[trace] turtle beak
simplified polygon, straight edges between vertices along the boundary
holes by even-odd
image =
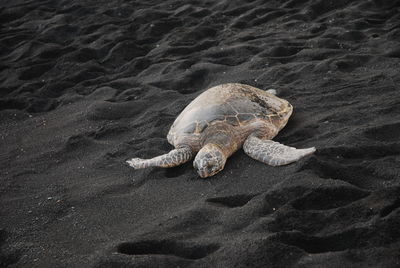
[[[197,172],[201,178],[205,178],[213,176],[215,173],[209,172],[206,170],[197,170]]]
[[[197,170],[197,172],[201,178],[207,178],[208,176],[208,174],[207,173],[203,171]]]
[[[198,164],[196,161],[192,163],[197,172],[201,178],[206,178],[213,175],[212,172],[212,167],[211,167],[207,165],[198,166]]]
[[[220,171],[218,170],[214,170],[213,166],[209,165],[204,166],[200,168],[196,167],[196,165],[193,166],[196,168],[197,172],[201,178],[205,178],[210,177],[214,175]]]

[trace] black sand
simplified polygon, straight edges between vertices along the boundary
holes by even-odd
[[[3,1],[0,10],[0,214],[0,266],[33,267],[400,267],[400,5],[398,1],[366,1],[362,0],[218,1],[87,1]],[[295,111],[287,126],[277,137],[277,141],[301,148],[317,146],[317,153],[289,166],[273,168],[253,160],[240,151],[230,158],[223,172],[207,180],[200,179],[190,164],[168,170],[156,168],[133,170],[123,163],[129,157],[153,157],[171,149],[165,138],[172,121],[188,103],[206,88],[226,82],[241,82],[264,89],[272,88],[293,104]]]

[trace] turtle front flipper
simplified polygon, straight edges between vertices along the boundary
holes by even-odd
[[[286,146],[277,142],[270,140],[264,140],[259,138],[254,135],[250,135],[244,143],[243,148],[246,154],[247,154],[252,158],[272,166],[276,166],[287,165],[315,152],[316,151],[315,147],[308,148],[304,149],[297,149],[293,147]]]
[[[162,167],[166,168],[180,165],[188,161],[193,158],[193,154],[192,150],[188,147],[185,147],[172,150],[169,153],[162,155],[149,159],[133,158],[126,161],[130,166],[136,169],[140,169],[150,167]]]

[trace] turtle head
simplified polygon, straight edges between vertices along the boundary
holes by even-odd
[[[226,158],[223,152],[220,147],[214,144],[207,144],[198,152],[193,163],[194,168],[196,169],[200,177],[204,178],[212,176],[221,171],[224,167],[226,162]]]

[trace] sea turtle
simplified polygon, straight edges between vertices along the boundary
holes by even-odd
[[[194,158],[193,166],[202,178],[213,176],[224,168],[226,161],[234,152],[243,147],[245,153],[255,159],[272,166],[286,165],[314,152],[316,148],[298,149],[281,144],[272,140],[286,124],[292,112],[293,108],[289,102],[274,95],[274,91],[267,92],[251,86],[237,83],[229,83],[212,87],[201,94],[188,105],[175,120],[167,136],[168,142],[176,148],[165,154],[149,159],[133,158],[127,161],[130,166],[137,169],[153,166],[162,167],[173,167],[184,163]]]

